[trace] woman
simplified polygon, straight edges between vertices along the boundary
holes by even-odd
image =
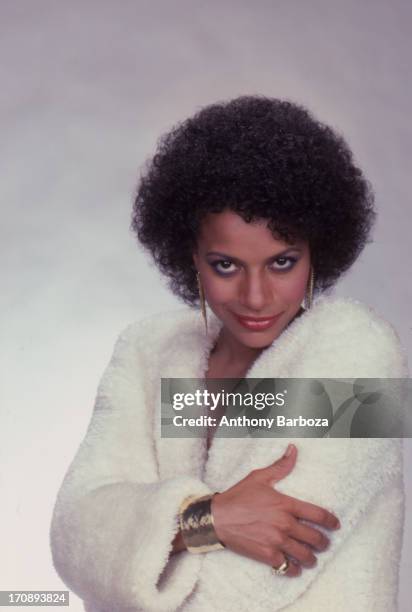
[[[138,321],[122,332],[101,382],[88,431],[60,489],[52,521],[51,540],[54,565],[65,583],[84,600],[88,612],[131,611],[288,610],[395,611],[403,518],[402,451],[399,439],[221,438],[212,426],[204,438],[163,438],[160,433],[160,378],[379,378],[408,376],[406,358],[394,330],[368,307],[356,301],[328,297],[326,293],[357,258],[369,236],[375,215],[371,191],[342,139],[296,104],[258,96],[244,96],[225,103],[211,105],[176,127],[160,141],[158,150],[141,179],[134,206],[132,228],[170,282],[170,289],[190,306],[201,306],[205,328],[198,312],[185,307]]]

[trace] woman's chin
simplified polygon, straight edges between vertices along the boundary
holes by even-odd
[[[245,332],[240,334],[235,334],[239,342],[246,347],[251,348],[258,349],[262,349],[266,348],[272,344],[280,334],[282,332],[278,332],[274,336],[273,331],[260,332],[250,331],[246,330]]]

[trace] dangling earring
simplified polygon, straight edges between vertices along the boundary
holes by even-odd
[[[207,318],[206,303],[203,289],[200,278],[199,272],[197,272],[197,279],[199,295],[200,302],[205,328],[205,332],[207,336],[208,331]]]
[[[305,310],[309,310],[312,306],[313,301],[314,279],[314,271],[312,266],[311,265],[309,279],[307,291],[305,295],[304,305],[305,309]]]

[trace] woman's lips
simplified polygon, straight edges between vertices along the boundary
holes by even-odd
[[[260,318],[246,317],[240,316],[233,313],[237,321],[244,327],[249,330],[258,331],[265,330],[272,326],[278,319],[282,313],[279,314],[272,317]]]

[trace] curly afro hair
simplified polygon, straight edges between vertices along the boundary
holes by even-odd
[[[220,212],[228,208],[239,214],[247,222],[265,218],[274,235],[290,242],[298,238],[308,241],[315,274],[315,292],[322,292],[334,285],[339,277],[352,265],[366,244],[376,215],[373,206],[373,192],[358,167],[354,164],[351,152],[342,137],[316,119],[304,108],[292,102],[255,95],[240,97],[204,107],[192,117],[179,123],[159,139],[156,154],[146,165],[141,175],[133,208],[131,227],[140,242],[151,254],[160,271],[168,277],[170,290],[191,307],[199,302],[196,272],[192,257],[202,219],[208,212]]]

